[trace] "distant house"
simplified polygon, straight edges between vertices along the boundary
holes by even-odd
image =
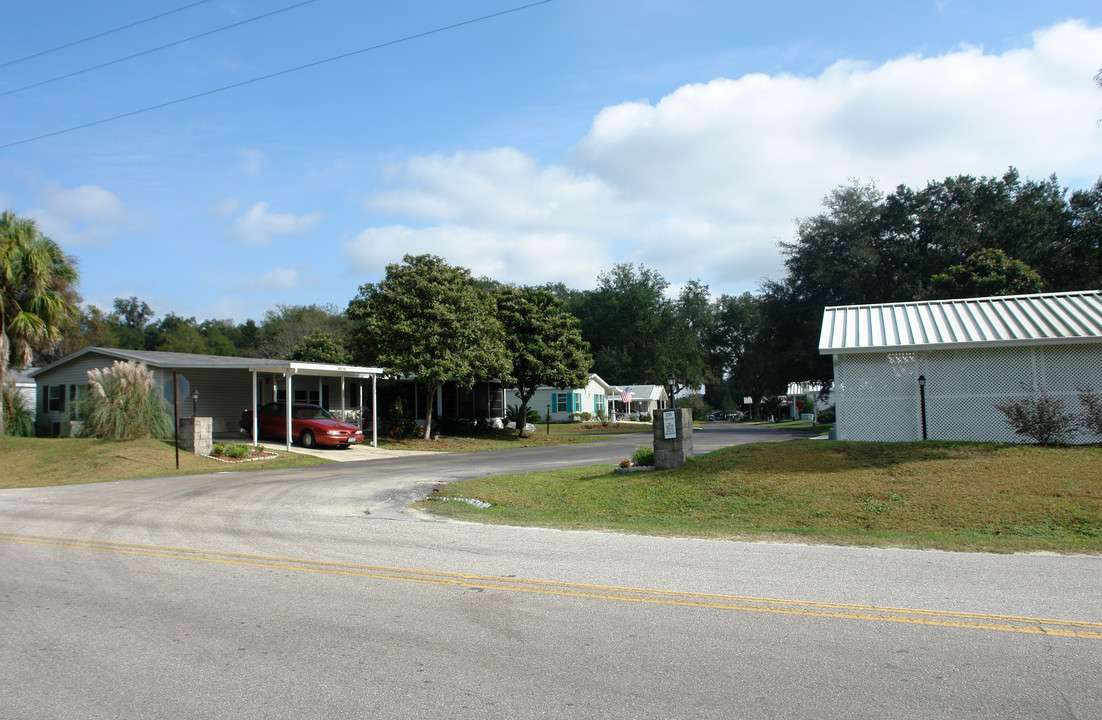
[[[658,385],[633,385],[617,388],[617,396],[615,400],[615,410],[619,416],[634,413],[640,415],[650,415],[669,406],[669,396],[664,386]]]
[[[9,368],[6,374],[6,381],[14,384],[26,407],[33,416],[36,408],[36,398],[35,383],[30,375],[36,368],[31,368],[21,369]]]
[[[590,373],[585,386],[580,388],[557,388],[542,386],[537,389],[529,403],[529,408],[538,412],[542,418],[546,416],[549,408],[551,420],[555,422],[565,422],[570,420],[573,414],[588,413],[595,418],[599,412],[610,413],[610,402],[618,391],[615,387],[607,383],[598,374]],[[515,388],[506,391],[507,405],[520,405]]]
[[[1064,399],[1069,410],[1079,411],[1078,388],[1102,389],[1102,290],[923,302],[832,307],[825,308],[819,348],[821,354],[833,355],[837,438],[841,440],[904,441],[921,439],[1022,442],[996,406],[1043,393]],[[1096,442],[1083,435],[1078,442]]]
[[[76,403],[87,389],[89,370],[108,368],[116,361],[141,361],[151,370],[165,400],[171,405],[175,402],[179,417],[199,417],[211,417],[214,433],[238,433],[239,421],[245,409],[255,410],[258,405],[291,397],[292,401],[319,404],[337,414],[360,418],[364,429],[376,427],[375,382],[383,369],[281,360],[90,347],[29,373],[36,385],[36,406],[39,423],[47,423],[54,435],[68,435],[72,422],[80,420]]]

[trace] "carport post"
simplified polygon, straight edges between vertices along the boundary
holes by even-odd
[[[254,368],[252,371],[252,403],[251,408],[252,426],[251,430],[252,432],[253,448],[258,447],[258,440],[257,395],[257,372]]]
[[[285,371],[285,383],[286,387],[285,398],[285,437],[286,443],[285,448],[288,453],[291,449],[292,417],[292,371],[289,369]]]
[[[372,415],[373,419],[372,426],[373,433],[372,442],[372,447],[377,447],[377,417],[376,400],[377,396],[376,389],[376,383],[377,375],[372,373]],[[361,402],[361,414],[362,412],[362,400]],[[361,394],[362,392],[362,385],[361,387]]]

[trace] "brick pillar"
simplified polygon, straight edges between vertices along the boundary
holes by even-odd
[[[180,445],[183,449],[191,451],[199,455],[209,455],[213,450],[212,431],[212,418],[208,417],[179,418],[179,433]]]
[[[653,421],[653,443],[656,469],[666,469],[679,467],[694,455],[693,441],[692,412],[690,408],[681,408],[674,410],[658,411]]]

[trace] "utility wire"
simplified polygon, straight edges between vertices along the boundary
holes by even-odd
[[[223,92],[358,55],[396,45],[525,10],[552,2],[555,0],[540,0],[528,4],[426,31],[310,63],[181,98],[165,102],[106,118],[1,145],[0,149],[5,149],[99,125]]]
[[[155,20],[168,16],[205,3],[211,0],[197,0],[199,1],[163,13],[94,35],[70,42],[53,48],[41,51],[19,58],[0,63],[0,68],[22,62],[96,39]]]
[[[316,0],[305,0],[296,4],[276,10],[183,39],[100,64],[6,91],[0,92],[0,97],[9,95],[69,78],[152,53],[247,24],[303,6],[318,1]]]

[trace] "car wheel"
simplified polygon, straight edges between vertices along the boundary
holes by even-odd
[[[312,431],[308,430],[304,430],[301,434],[300,438],[300,442],[303,447],[309,449],[316,447],[316,440]]]

